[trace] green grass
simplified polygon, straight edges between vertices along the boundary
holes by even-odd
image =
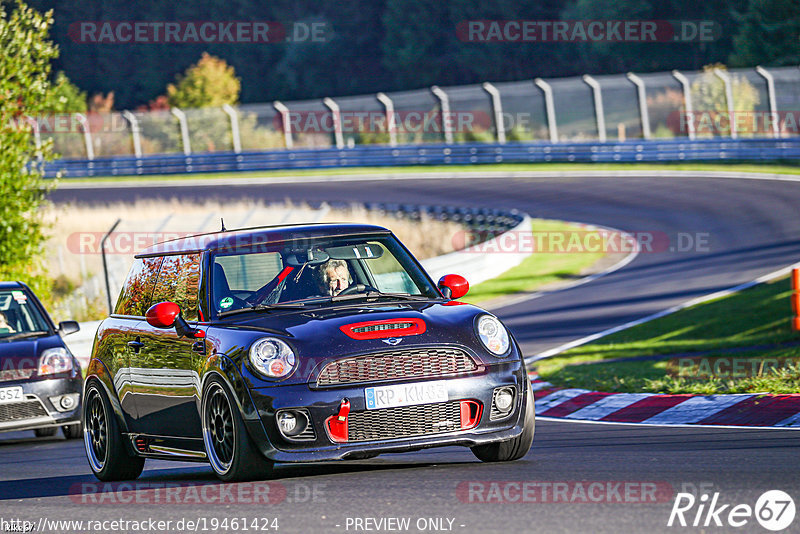
[[[779,345],[800,341],[800,335],[791,329],[790,283],[787,277],[771,282],[762,284],[733,295],[698,305],[603,338],[595,342],[572,349],[558,356],[538,362],[538,372],[542,378],[557,385],[615,392],[703,393],[738,393],[751,392],[800,393],[800,346],[788,347]],[[669,359],[582,364],[612,359],[648,355],[675,355]],[[687,356],[698,352],[709,352],[693,359]],[[736,352],[725,351],[733,348],[741,348]]]
[[[526,164],[497,164],[450,166],[408,166],[386,167],[341,167],[325,169],[287,169],[240,172],[230,172],[136,176],[112,176],[85,178],[64,178],[61,182],[80,183],[135,181],[146,181],[219,179],[234,176],[238,178],[252,178],[286,176],[320,176],[418,173],[423,172],[509,172],[532,171],[547,172],[570,171],[638,170],[659,171],[719,171],[787,174],[796,175],[800,174],[800,166],[785,164],[776,164],[764,165],[748,163],[669,163],[660,164],[640,163],[536,163]]]
[[[475,304],[497,297],[534,290],[546,284],[578,277],[580,272],[605,256],[602,252],[552,252],[548,253],[535,253],[529,256],[519,265],[510,269],[498,277],[475,285],[462,300]],[[531,221],[533,233],[546,232],[549,234],[576,232],[582,233],[586,231],[572,224],[558,221],[535,219]]]

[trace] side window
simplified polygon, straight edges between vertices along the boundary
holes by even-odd
[[[119,315],[138,316],[144,316],[151,303],[151,297],[156,280],[157,274],[162,261],[161,257],[137,258],[133,264],[120,294],[114,313]]]
[[[191,254],[189,255],[175,255],[165,257],[160,269],[152,301],[156,303],[166,301],[176,302],[181,308],[183,317],[188,321],[196,321],[198,317],[198,306],[200,271],[200,254]]]

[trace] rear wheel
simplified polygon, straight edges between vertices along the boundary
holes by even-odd
[[[87,388],[82,413],[84,444],[91,469],[97,478],[103,481],[130,480],[135,479],[141,474],[145,462],[144,458],[130,455],[125,447],[116,417],[111,408],[110,403],[102,387],[93,381]]]
[[[203,438],[208,459],[218,478],[224,481],[233,481],[250,480],[268,477],[272,472],[273,463],[262,455],[253,444],[248,434],[238,408],[225,384],[216,377],[210,379],[203,396],[202,407],[202,416]]]
[[[471,449],[474,455],[483,462],[497,462],[518,460],[526,455],[530,449],[533,441],[535,425],[535,408],[532,389],[528,381],[527,390],[527,398],[523,431],[518,437],[505,441],[472,447]]]
[[[69,440],[70,439],[76,439],[82,437],[82,426],[79,421],[79,423],[69,425],[65,425],[61,427],[65,438]]]
[[[51,427],[47,428],[39,428],[34,430],[36,437],[50,437],[55,435],[57,428],[55,427]]]

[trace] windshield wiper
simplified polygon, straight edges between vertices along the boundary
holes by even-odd
[[[34,337],[48,334],[48,331],[34,331],[30,332],[22,332],[10,335],[6,337],[0,338],[0,340],[7,341],[26,338],[30,337]]]
[[[402,293],[388,293],[376,291],[370,291],[363,293],[356,293],[344,295],[339,295],[330,297],[330,302],[336,302],[359,299],[382,298],[393,298],[420,301],[426,301],[431,300],[431,298],[423,295],[414,295]]]
[[[222,312],[217,315],[220,317],[224,317],[238,314],[246,312],[290,309],[304,309],[306,304],[297,302],[298,303],[288,303],[264,304]]]

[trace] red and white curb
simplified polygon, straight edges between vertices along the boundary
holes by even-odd
[[[714,395],[627,393],[607,393],[579,389],[559,388],[539,379],[535,374],[530,374],[537,417],[561,418],[566,420],[664,425],[685,425],[800,428],[800,394],[736,394]]]

